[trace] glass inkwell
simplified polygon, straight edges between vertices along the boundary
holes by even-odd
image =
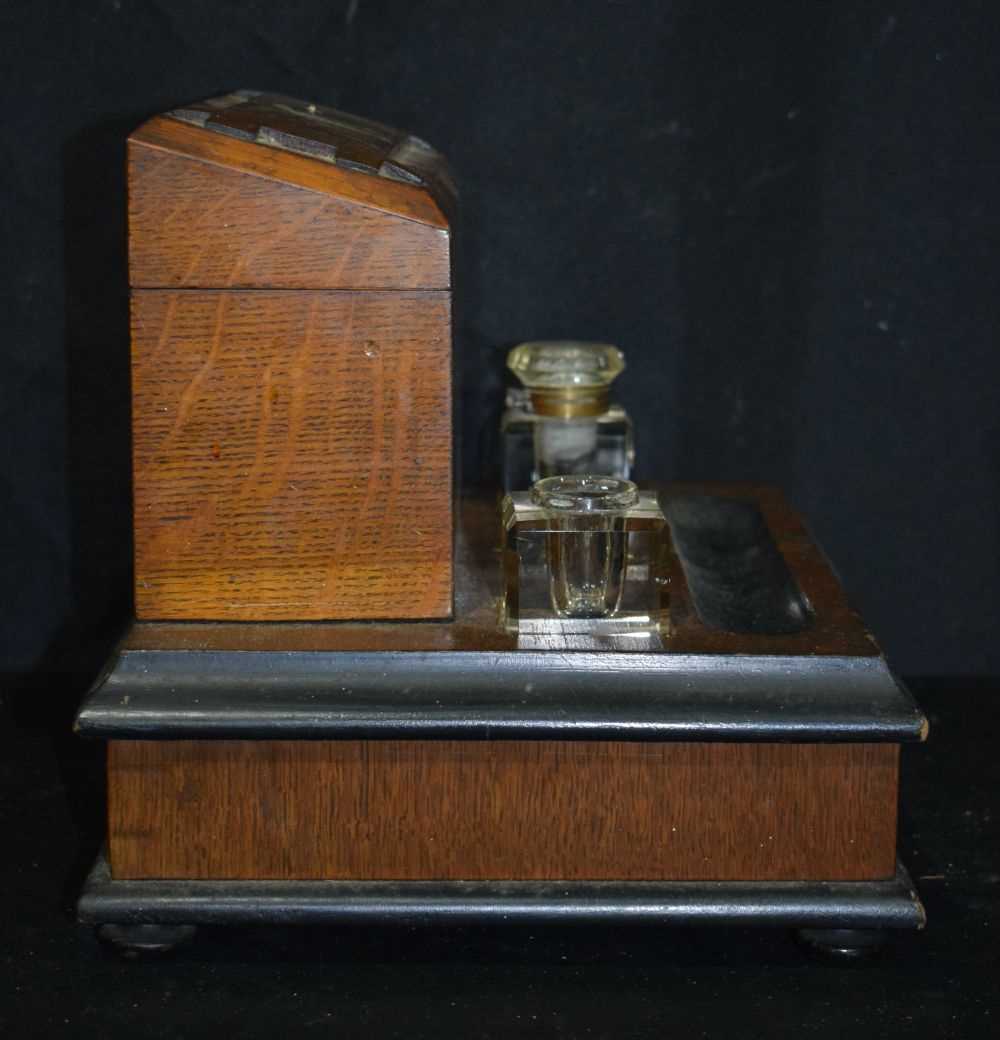
[[[654,492],[640,492],[632,482],[618,478],[592,475],[564,475],[540,479],[529,491],[508,493],[502,503],[504,592],[503,615],[506,629],[523,634],[648,634],[665,632],[667,615],[666,522]]]
[[[632,424],[624,409],[610,402],[610,384],[625,368],[624,356],[618,348],[608,344],[573,341],[535,341],[519,344],[508,353],[507,365],[523,385],[508,392],[501,426],[504,490],[509,491],[525,490],[539,479],[562,474],[604,474],[628,480],[634,460]]]

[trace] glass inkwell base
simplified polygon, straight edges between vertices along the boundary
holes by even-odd
[[[571,475],[541,479],[529,492],[512,492],[503,499],[503,619],[506,630],[523,635],[583,636],[594,635],[624,636],[666,632],[668,596],[666,521],[653,492],[641,492],[629,481],[603,476]]]

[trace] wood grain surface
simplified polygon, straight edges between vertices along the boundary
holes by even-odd
[[[864,880],[890,877],[895,869],[898,745],[384,741],[303,742],[251,741],[153,742],[112,741],[109,750],[109,847],[115,878],[429,879]]]
[[[132,314],[133,438],[137,617],[146,619],[295,620],[446,617],[451,613],[452,523],[450,295],[446,292],[395,293],[135,290]]]
[[[370,194],[336,194],[343,178],[388,185],[387,191],[419,189],[359,173],[339,171],[320,162],[278,152],[164,120],[171,137],[192,135],[199,148],[189,142],[189,150],[208,155],[212,162],[171,151],[161,143],[165,129],[155,134],[148,127],[129,144],[129,268],[132,287],[363,289],[447,289],[450,284],[450,241],[447,226],[404,218],[371,204]],[[238,161],[240,148],[266,153],[272,165],[303,164],[318,168],[320,183],[286,183],[274,178],[288,173],[283,167],[264,177],[255,170],[217,164]],[[203,137],[222,153],[207,153]]]

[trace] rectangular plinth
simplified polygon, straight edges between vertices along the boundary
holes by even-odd
[[[637,743],[602,741],[117,741],[109,743],[109,842],[112,876],[118,879],[593,880],[874,880],[894,874],[898,748],[896,744],[803,744]]]

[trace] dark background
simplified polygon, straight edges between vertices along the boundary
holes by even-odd
[[[3,162],[0,172],[4,302],[0,403],[5,440],[0,462],[0,587],[6,592],[0,661],[7,672],[96,667],[107,634],[128,615],[130,591],[129,447],[123,154],[126,134],[150,114],[243,85],[313,99],[416,131],[448,154],[464,191],[456,343],[463,380],[463,471],[468,482],[489,471],[507,346],[524,338],[570,336],[615,341],[629,357],[619,394],[636,419],[641,476],[755,480],[778,482],[805,513],[895,667],[905,675],[980,676],[1000,673],[996,601],[1000,584],[1000,436],[997,283],[1000,65],[990,3],[664,2],[212,2],[208,0],[9,2],[0,11]]]
[[[450,157],[463,191],[456,344],[462,376],[462,470],[470,484],[490,475],[506,348],[521,339],[565,336],[612,340],[629,358],[618,392],[637,423],[641,477],[778,482],[806,515],[893,664],[935,710],[937,744],[908,757],[903,835],[934,917],[950,925],[866,987],[807,971],[764,939],[731,937],[730,954],[702,937],[651,968],[651,938],[632,948],[590,939],[581,956],[523,935],[496,947],[473,939],[398,940],[417,974],[386,968],[376,939],[361,950],[358,968],[319,958],[339,987],[339,1025],[434,1036],[433,1022],[510,1036],[552,1024],[561,1035],[626,1035],[623,1028],[725,1021],[725,994],[761,1008],[783,990],[793,996],[768,1033],[809,1020],[817,1032],[931,1022],[939,1035],[971,1036],[995,977],[985,968],[997,924],[993,682],[1000,671],[996,602],[1000,585],[1000,413],[997,408],[998,74],[995,3],[687,0],[514,2],[109,0],[7,2],[0,6],[0,256],[0,429],[0,662],[7,724],[0,824],[17,838],[3,877],[6,921],[21,929],[7,961],[26,1023],[69,1021],[78,1028],[127,998],[158,1036],[188,1035],[207,1006],[217,1024],[260,1002],[268,980],[312,988],[311,1021],[324,1025],[311,947],[277,943],[282,970],[235,939],[221,939],[190,969],[135,977],[116,997],[111,968],[65,961],[72,887],[100,835],[99,751],[78,748],[67,732],[71,710],[130,611],[128,359],[123,167],[125,135],[150,114],[240,86],[292,94],[401,126],[428,139]],[[392,1004],[398,986],[439,1001],[434,1014]],[[457,1006],[444,979],[455,974],[476,996]],[[169,1018],[173,994],[185,992],[184,1018]],[[553,986],[554,1012],[534,984]]]

